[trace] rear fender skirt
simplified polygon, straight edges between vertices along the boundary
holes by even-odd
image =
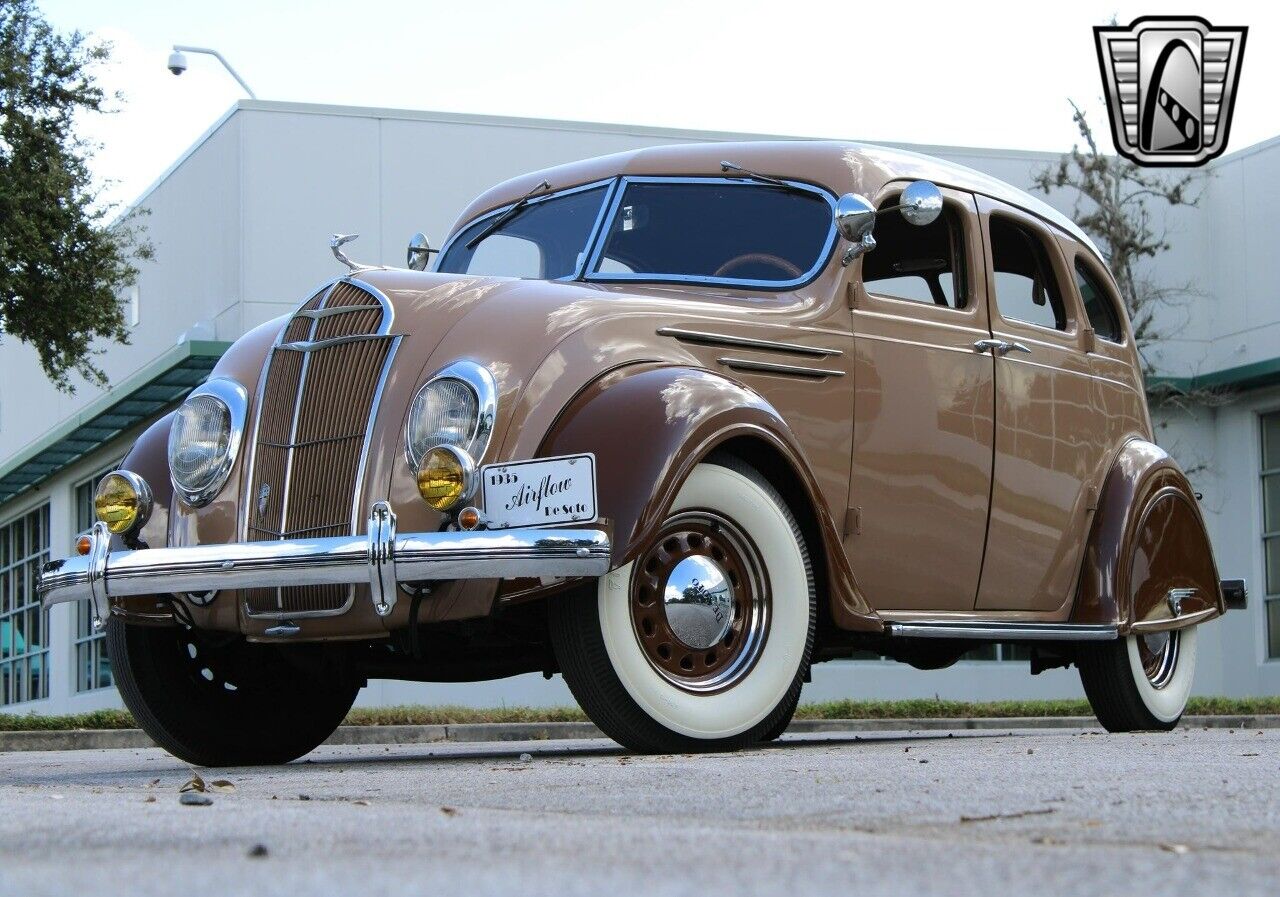
[[[1208,535],[1194,493],[1184,473],[1166,452],[1146,440],[1132,439],[1123,446],[1105,481],[1090,532],[1070,622],[1075,624],[1116,625],[1122,635],[1135,629],[1146,632],[1178,628],[1212,619],[1225,611],[1225,603]]]

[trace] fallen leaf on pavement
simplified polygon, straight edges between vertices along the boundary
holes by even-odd
[[[451,806],[441,806],[441,812],[448,816],[452,816],[457,814],[457,809]]]
[[[217,792],[226,793],[234,792],[236,787],[230,780],[223,779],[215,780],[208,783],[209,789]]]

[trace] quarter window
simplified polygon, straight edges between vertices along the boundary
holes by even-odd
[[[1053,272],[1048,253],[1042,240],[1027,228],[998,216],[991,216],[989,225],[997,307],[1004,318],[1061,331],[1067,330],[1067,318],[1061,290]]]
[[[1267,632],[1267,655],[1269,659],[1280,659],[1280,411],[1261,417],[1262,444],[1263,546],[1265,609]]]
[[[945,204],[942,215],[932,223],[923,227],[910,224],[899,214],[889,214],[878,220],[875,233],[876,249],[864,256],[862,272],[864,286],[868,293],[958,309],[966,307],[964,260],[965,254],[961,222],[953,207]],[[894,197],[889,204],[898,202]]]
[[[1090,326],[1098,337],[1118,343],[1123,341],[1123,333],[1118,314],[1109,293],[1082,260],[1076,259],[1075,268],[1077,285]]]
[[[42,565],[49,560],[49,508],[46,504],[0,527],[0,704],[4,705],[48,698],[49,691],[48,611],[41,608],[36,591],[37,578]]]

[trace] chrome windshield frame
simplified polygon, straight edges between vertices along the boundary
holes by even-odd
[[[612,208],[614,195],[618,187],[619,180],[616,176],[549,192],[529,199],[526,208],[551,200],[594,189],[606,188],[600,207],[585,244],[580,252],[573,273],[559,278],[547,278],[555,281],[568,282],[580,280],[585,270],[589,249],[593,246],[606,219],[606,213]],[[518,200],[495,208],[468,221],[454,232],[436,255],[433,273],[443,273],[466,274],[466,272],[441,272],[440,267],[450,251],[462,236],[477,225],[502,215],[517,204]]]
[[[746,177],[713,176],[620,175],[545,193],[529,200],[528,206],[573,194],[603,187],[606,191],[598,214],[572,274],[548,280],[559,282],[618,283],[662,283],[691,284],[775,292],[785,292],[806,286],[818,277],[828,265],[838,240],[838,234],[834,218],[836,197],[830,190],[812,183],[781,178],[788,186],[821,197],[831,211],[832,221],[823,245],[812,267],[797,278],[783,281],[674,274],[602,274],[595,271],[603,254],[605,232],[617,213],[628,184],[635,183],[707,184],[718,183],[779,189],[773,185],[754,181]],[[475,226],[505,213],[518,202],[512,201],[468,221],[454,232],[438,253],[433,271],[440,273],[440,266],[458,240]]]
[[[676,283],[782,292],[801,288],[816,279],[827,266],[837,241],[837,231],[834,217],[836,198],[829,190],[809,183],[787,179],[779,179],[791,187],[817,196],[827,203],[832,219],[824,243],[812,266],[799,277],[788,280],[768,280],[691,275],[644,273],[618,273],[602,274],[596,271],[603,255],[605,242],[603,238],[608,225],[615,219],[629,185],[633,183],[707,184],[729,184],[778,190],[777,186],[743,177],[717,176],[621,176],[612,194],[608,213],[605,217],[605,225],[594,234],[587,263],[580,280],[593,283]]]

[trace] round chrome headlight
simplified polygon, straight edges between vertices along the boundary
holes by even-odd
[[[486,368],[472,362],[462,361],[450,365],[438,373],[422,387],[413,401],[406,426],[406,451],[413,469],[417,472],[430,451],[442,445],[459,449],[474,459],[482,458],[491,434],[496,406],[496,384],[492,375]]]
[[[234,464],[243,430],[247,403],[247,394],[243,386],[226,378],[209,381],[194,391],[176,413],[169,435],[168,456],[171,479],[176,490],[188,505],[198,507],[208,503],[221,491]]]

